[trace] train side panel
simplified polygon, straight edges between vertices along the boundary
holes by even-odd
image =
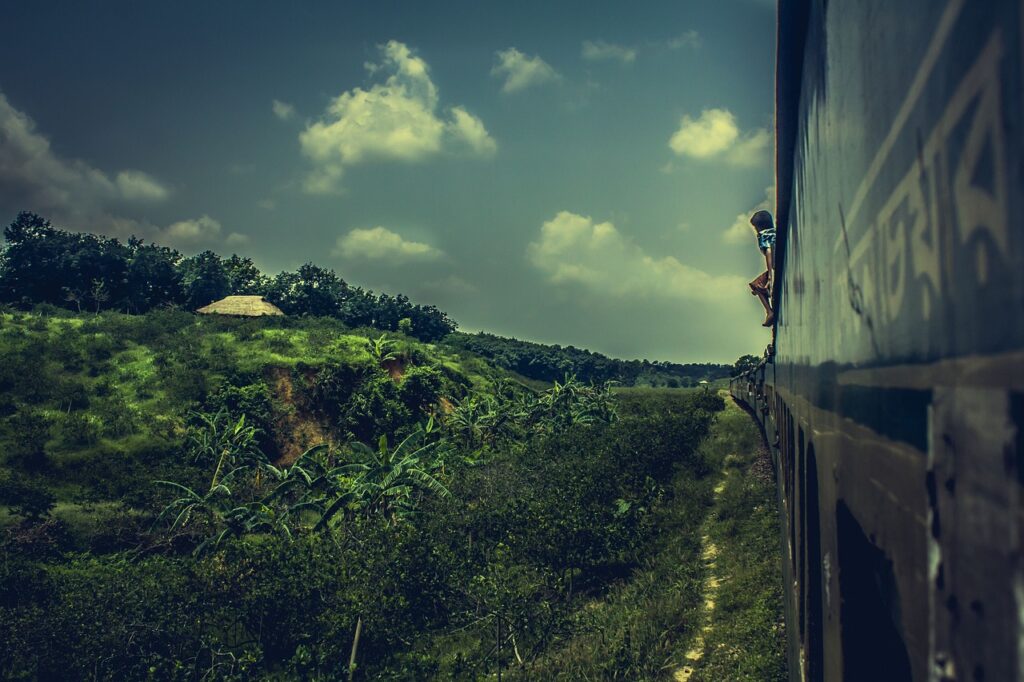
[[[774,360],[733,383],[733,395],[751,405],[774,448],[779,484],[793,678],[811,680],[1020,680],[1024,575],[1021,554],[1024,398],[1024,108],[1022,28],[1024,1],[872,0],[847,4],[822,0],[783,0],[780,5],[777,127],[779,254],[776,300],[778,321]]]

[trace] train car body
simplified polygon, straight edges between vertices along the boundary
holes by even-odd
[[[774,301],[778,315],[774,351],[759,368],[733,381],[732,394],[752,407],[773,449],[779,486],[790,668],[793,680],[1024,680],[1024,553],[1021,494],[1024,481],[1024,55],[1024,0],[782,0],[779,7],[777,85],[777,271]]]

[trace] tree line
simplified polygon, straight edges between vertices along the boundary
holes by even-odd
[[[53,227],[44,217],[22,211],[4,231],[6,245],[0,255],[0,302],[26,309],[43,303],[79,311],[115,310],[137,315],[160,307],[173,306],[194,310],[229,295],[261,295],[288,315],[309,315],[335,317],[352,327],[368,326],[391,331],[399,330],[425,341],[439,340],[457,328],[456,323],[444,312],[431,305],[413,304],[405,295],[378,294],[347,283],[332,270],[311,263],[271,276],[262,273],[250,258],[233,255],[226,259],[209,250],[187,258],[177,250],[131,237],[126,242],[89,233],[70,232]]]
[[[528,378],[548,382],[556,381],[567,375],[573,375],[582,381],[599,383],[613,381],[626,386],[646,385],[676,387],[693,386],[701,380],[711,381],[729,376],[730,366],[711,363],[699,363],[683,364],[661,361],[615,359],[596,352],[571,346],[546,345],[480,332],[475,334],[454,333],[445,340],[450,345],[480,355],[501,368],[513,371]]]

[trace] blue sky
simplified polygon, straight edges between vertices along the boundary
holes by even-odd
[[[191,252],[207,248],[251,256],[268,273],[313,261],[333,268],[349,282],[439,305],[466,328],[599,350],[616,356],[687,361],[733,361],[739,354],[759,351],[767,340],[757,304],[743,284],[759,271],[759,255],[741,217],[764,205],[771,185],[774,3],[757,0],[706,2],[305,2],[15,2],[6,7],[8,33],[0,48],[0,220],[10,221],[19,209],[36,210],[61,226],[123,236],[138,235]]]

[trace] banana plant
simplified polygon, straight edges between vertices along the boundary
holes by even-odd
[[[250,467],[255,468],[267,461],[256,445],[258,430],[254,427],[246,424],[246,419],[244,414],[236,421],[232,421],[223,409],[212,415],[194,413],[194,417],[200,422],[200,426],[190,429],[189,438],[189,449],[195,462],[214,461],[216,464],[210,486],[212,490],[221,480],[226,467]]]
[[[332,501],[317,524],[317,528],[327,528],[341,511],[353,506],[384,515],[390,523],[396,522],[399,517],[412,511],[416,491],[427,492],[443,497],[449,496],[450,492],[435,475],[439,469],[443,444],[439,441],[427,442],[428,428],[421,427],[404,439],[394,448],[390,447],[386,435],[380,437],[376,450],[358,441],[351,446],[357,461],[339,467],[339,472],[352,477],[350,489]]]
[[[394,351],[396,342],[382,335],[374,339],[367,339],[367,349],[373,359],[379,364],[396,359]]]
[[[475,394],[471,394],[461,400],[453,400],[454,410],[447,416],[446,425],[449,430],[466,450],[473,451],[482,445],[484,431],[493,411],[487,400]]]
[[[199,527],[209,533],[205,540],[196,547],[193,553],[198,555],[211,548],[216,548],[229,534],[239,534],[245,524],[244,520],[249,511],[246,505],[232,506],[232,492],[228,486],[222,483],[211,486],[210,490],[202,494],[186,486],[170,481],[158,480],[156,484],[165,485],[175,490],[179,496],[168,504],[157,518],[154,526],[173,514],[174,519],[167,531],[172,533],[191,524]]]

